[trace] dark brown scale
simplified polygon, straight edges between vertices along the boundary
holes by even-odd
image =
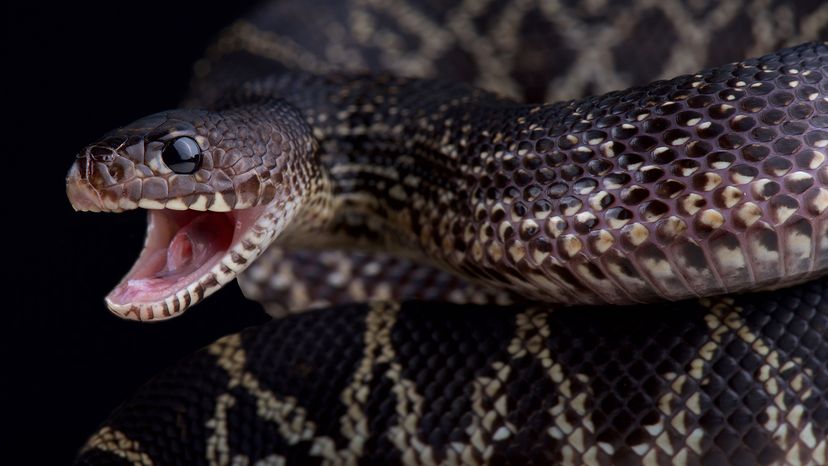
[[[705,139],[711,139],[716,138],[722,134],[725,130],[721,124],[713,122],[712,123],[697,127],[696,130],[698,137]],[[726,118],[724,115],[720,118]]]
[[[774,129],[766,127],[759,127],[752,130],[750,134],[752,139],[758,142],[769,142],[775,139],[777,135],[777,133]]]
[[[636,170],[641,167],[645,160],[642,156],[636,153],[627,153],[621,155],[618,160],[619,167],[626,171],[632,171]]]
[[[588,162],[587,167],[587,172],[595,176],[602,176],[607,174],[613,167],[612,163],[604,159],[596,159]]]
[[[549,168],[545,167],[541,167],[534,172],[536,180],[541,183],[547,184],[553,181],[558,177],[555,171]]]
[[[735,117],[730,120],[730,128],[735,131],[742,132],[747,131],[751,129],[756,125],[756,121],[753,117],[740,115],[740,116]]]
[[[548,191],[550,198],[557,199],[563,196],[568,190],[568,186],[563,183],[554,183],[549,187]]]
[[[744,145],[746,141],[745,138],[740,135],[731,133],[720,136],[717,141],[720,148],[727,150],[731,150],[738,149]]]
[[[801,135],[805,133],[811,127],[807,123],[800,121],[794,122],[788,122],[784,123],[781,127],[782,133],[786,135]]]
[[[672,115],[679,111],[681,107],[679,103],[673,102],[666,102],[662,104],[657,106],[655,110],[657,114],[662,115]]]
[[[539,198],[543,194],[543,190],[539,187],[535,185],[532,185],[527,187],[524,191],[523,196],[527,201],[532,202]]]
[[[521,218],[525,217],[528,211],[528,210],[524,204],[520,202],[516,203],[512,206],[512,211],[513,217]]]
[[[695,140],[690,142],[686,146],[686,152],[689,157],[701,157],[709,153],[714,147],[708,142],[700,140]]]
[[[744,98],[739,101],[739,108],[743,111],[747,113],[755,113],[759,112],[765,108],[767,104],[765,99],[758,97],[752,96]]]
[[[693,186],[697,192],[701,192],[710,191],[721,183],[721,179],[718,175],[713,172],[706,172],[702,173],[699,173],[693,176],[692,181]]]
[[[544,200],[539,200],[533,204],[533,214],[537,217],[543,217],[547,216],[551,212],[553,207],[551,202]]]
[[[566,155],[562,152],[558,151],[553,151],[549,152],[543,151],[542,153],[545,155],[544,158],[545,163],[551,167],[557,167],[564,163],[567,159]]]
[[[796,155],[795,159],[798,167],[801,169],[815,169],[825,161],[825,155],[821,152],[814,150],[807,149],[802,151]]]
[[[659,197],[666,198],[674,198],[683,192],[686,188],[684,184],[677,180],[671,179],[657,183],[655,191]]]
[[[700,165],[697,161],[688,159],[680,159],[670,164],[671,169],[671,173],[676,176],[685,177],[689,176],[696,172],[699,169]]]
[[[690,108],[698,109],[708,107],[718,100],[713,96],[707,95],[696,95],[688,98],[687,103]],[[732,90],[734,91],[728,94],[728,90],[723,90],[724,95],[720,95],[719,97],[724,100],[728,100],[729,95],[735,96],[734,92],[739,92],[736,90]]]
[[[798,195],[803,193],[812,187],[815,181],[812,176],[806,174],[803,176],[786,176],[783,184],[785,188],[789,193]]]
[[[805,141],[810,147],[819,148],[824,148],[828,146],[828,131],[818,130],[807,131],[807,133],[805,136]],[[808,128],[803,124],[802,132],[806,131]]]
[[[641,186],[635,185],[625,189],[621,193],[621,200],[627,205],[635,205],[639,204],[648,198],[650,193],[647,189]]]
[[[715,104],[707,107],[707,112],[710,118],[717,120],[722,120],[731,117],[735,113],[736,109],[732,105],[726,104]]]
[[[801,145],[800,139],[792,137],[781,137],[774,142],[772,146],[774,152],[779,154],[786,155],[790,155],[796,152],[800,149]]]
[[[708,155],[706,158],[707,165],[709,168],[716,169],[728,168],[737,160],[736,156],[730,152],[718,151]]]
[[[768,82],[758,82],[749,86],[748,91],[751,95],[758,95],[763,96],[768,94],[775,89],[775,84]]]
[[[764,145],[760,144],[751,144],[741,148],[742,155],[747,161],[752,162],[759,162],[763,160],[768,157],[771,152],[770,148]]]
[[[572,164],[567,164],[562,167],[560,172],[561,174],[561,178],[566,181],[572,181],[583,175],[584,171],[580,165]]]
[[[654,151],[652,157],[652,163],[665,166],[677,159],[679,156],[677,152],[673,149],[667,148],[664,150]]]
[[[639,152],[647,152],[653,149],[657,145],[658,141],[654,138],[650,136],[646,135],[639,135],[641,136],[636,136],[629,140],[629,147],[633,150]],[[667,139],[667,144],[672,144],[672,139]]]
[[[652,200],[642,204],[639,211],[641,217],[644,221],[653,222],[657,220],[669,212],[670,209],[668,205],[658,200]]]
[[[575,193],[580,194],[588,194],[593,191],[598,187],[598,183],[596,180],[589,178],[583,178],[574,183],[573,187]]]
[[[648,133],[660,133],[665,131],[671,126],[670,121],[664,118],[652,118],[644,121],[643,130]],[[678,117],[677,122],[682,125],[686,125],[686,120],[697,117],[692,116],[698,114],[695,112],[682,112]]]
[[[638,131],[637,127],[630,125],[618,125],[612,128],[612,135],[613,139],[625,140],[630,138],[635,135]]]
[[[647,184],[651,184],[654,183],[663,177],[665,174],[664,170],[660,167],[654,166],[647,166],[636,172],[634,178],[636,182]]]
[[[772,105],[776,107],[785,107],[791,104],[795,99],[795,97],[793,93],[785,91],[780,91],[772,94],[768,97],[768,102]]]
[[[761,118],[762,122],[768,125],[775,126],[780,124],[784,122],[787,117],[785,112],[781,110],[777,109],[772,109],[766,111],[762,113]]]
[[[595,124],[596,128],[602,128],[600,129],[617,126],[621,120],[619,116],[615,115],[609,115],[598,118]]]
[[[819,91],[816,87],[807,85],[799,86],[795,89],[796,98],[802,100],[810,100],[814,95],[818,95]]]
[[[773,157],[763,162],[762,167],[764,172],[769,175],[776,178],[780,178],[789,172],[793,166],[792,162],[788,158],[780,157]]]

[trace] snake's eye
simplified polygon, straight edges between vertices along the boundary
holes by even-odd
[[[165,164],[174,172],[178,174],[190,174],[195,172],[201,166],[202,156],[201,150],[194,139],[187,137],[181,137],[167,143],[162,152],[162,158]]]

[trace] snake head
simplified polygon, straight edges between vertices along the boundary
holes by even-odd
[[[224,111],[176,110],[151,115],[111,132],[79,153],[67,176],[67,196],[77,211],[119,212],[141,208],[149,211],[145,246],[131,270],[106,298],[108,308],[121,317],[138,320],[162,320],[179,314],[231,280],[264,251],[292,217],[299,195],[294,188],[301,185],[312,175],[308,167],[292,160],[305,160],[314,147],[313,139],[297,111],[282,102],[264,107],[240,107]]]

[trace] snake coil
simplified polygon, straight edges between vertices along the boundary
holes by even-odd
[[[67,194],[77,210],[118,212],[140,208],[149,210],[147,241],[134,267],[106,299],[110,310],[125,318],[154,321],[174,317],[238,276],[248,295],[270,302],[275,294],[293,310],[323,295],[330,302],[345,302],[337,294],[373,302],[305,313],[222,339],[156,379],[114,414],[81,452],[79,463],[182,464],[394,463],[417,464],[827,464],[828,455],[828,287],[823,277],[828,267],[828,42],[810,42],[759,57],[584,99],[532,106],[452,80],[399,77],[390,73],[283,71],[217,78],[221,91],[208,80],[197,85],[187,107],[148,116],[114,131],[81,151],[67,176]],[[334,260],[340,279],[328,274],[315,293],[282,276],[321,266],[321,249],[357,249]],[[389,290],[368,292],[364,283],[380,280],[380,270],[399,271]],[[506,305],[423,304],[423,298]],[[340,265],[361,262],[346,280]],[[679,300],[668,313],[663,304],[641,304]]]

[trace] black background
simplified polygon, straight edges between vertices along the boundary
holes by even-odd
[[[64,192],[64,177],[77,151],[107,131],[150,113],[175,107],[187,88],[193,64],[219,30],[248,8],[250,1],[219,4],[192,0],[180,2],[144,1],[91,4],[23,2],[12,5],[4,1],[4,58],[0,68],[3,78],[1,152],[4,181],[2,191],[4,250],[3,330],[0,380],[4,401],[0,418],[4,432],[0,437],[0,464],[68,464],[84,442],[109,413],[147,379],[189,353],[224,335],[267,320],[257,304],[244,300],[235,282],[180,318],[155,325],[121,321],[106,310],[102,299],[134,262],[142,244],[146,219],[140,211],[116,214],[74,213]]]

